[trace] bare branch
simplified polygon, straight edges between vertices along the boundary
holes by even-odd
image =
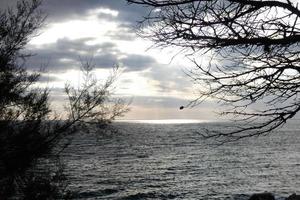
[[[227,132],[206,134],[206,137],[227,138],[225,141],[266,134],[284,125],[286,121],[294,117],[299,110],[300,72],[300,51],[298,46],[300,41],[300,25],[299,21],[300,11],[297,5],[289,1],[273,1],[212,0],[177,1],[173,0],[128,0],[128,2],[148,6],[153,8],[152,12],[145,18],[140,27],[140,35],[153,41],[159,47],[167,47],[171,46],[179,48],[188,53],[190,59],[197,68],[187,73],[198,87],[199,96],[187,106],[196,106],[206,100],[214,99],[226,107],[226,109],[219,114],[231,117],[235,121],[244,124]],[[205,65],[199,61],[198,57],[207,56],[208,51],[212,56],[209,63]]]

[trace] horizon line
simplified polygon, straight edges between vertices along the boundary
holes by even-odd
[[[120,122],[137,123],[141,123],[158,124],[168,124],[191,123],[201,123],[214,122],[219,121],[221,120],[205,119],[118,119],[114,121],[116,122]]]

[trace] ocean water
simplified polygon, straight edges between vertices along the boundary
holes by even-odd
[[[70,183],[69,188],[77,193],[77,199],[110,199],[127,200],[146,199],[234,199],[239,200],[248,199],[251,194],[266,191],[273,193],[277,199],[282,199],[293,193],[300,193],[300,128],[297,121],[293,121],[291,124],[267,136],[252,138],[217,146],[211,141],[205,140],[196,132],[208,128],[222,128],[223,124],[218,122],[186,123],[181,124],[175,123],[164,124],[160,123],[141,123],[117,122],[113,124],[113,131],[103,133],[79,134],[75,136],[71,145],[64,152],[67,173]]]

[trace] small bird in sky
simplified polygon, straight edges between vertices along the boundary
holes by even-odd
[[[184,109],[184,106],[180,106],[179,110],[180,108],[180,110]]]

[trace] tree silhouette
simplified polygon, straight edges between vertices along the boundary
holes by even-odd
[[[70,143],[65,139],[77,131],[80,127],[89,123],[96,123],[101,129],[108,123],[116,117],[121,115],[128,111],[127,105],[121,99],[113,98],[111,92],[112,86],[118,74],[116,69],[103,84],[92,76],[93,63],[89,62],[83,63],[83,70],[85,79],[85,83],[75,90],[72,86],[66,85],[65,91],[68,97],[68,109],[66,110],[68,118],[61,118],[57,117],[50,108],[49,93],[48,89],[39,88],[36,84],[40,75],[38,72],[29,72],[26,68],[26,61],[28,57],[33,55],[25,54],[23,50],[32,37],[36,36],[45,19],[45,15],[38,9],[41,4],[40,0],[23,0],[18,2],[15,9],[9,9],[0,11],[0,127],[0,199],[8,199],[14,195],[18,195],[25,199],[52,199],[62,198],[59,193],[60,189],[56,185],[52,185],[51,181],[58,178],[49,175],[53,173],[49,173],[45,170],[32,170],[38,167],[39,163],[43,160],[57,159],[57,154]],[[56,174],[61,173],[58,170]]]
[[[234,140],[250,136],[267,134],[271,131],[285,124],[289,119],[293,118],[300,109],[299,95],[300,77],[300,51],[298,46],[300,39],[300,26],[299,22],[300,12],[298,4],[291,1],[234,0],[128,0],[129,3],[139,4],[153,8],[140,24],[140,35],[153,40],[158,47],[166,47],[173,46],[186,53],[196,66],[196,70],[191,70],[188,74],[199,87],[199,97],[190,103],[189,106],[195,106],[207,99],[215,99],[228,107],[220,114],[229,116],[242,124],[229,131],[215,132],[211,131],[202,134],[206,137],[219,138],[225,136],[225,140]],[[200,62],[199,57],[210,55],[210,61],[207,65]]]

